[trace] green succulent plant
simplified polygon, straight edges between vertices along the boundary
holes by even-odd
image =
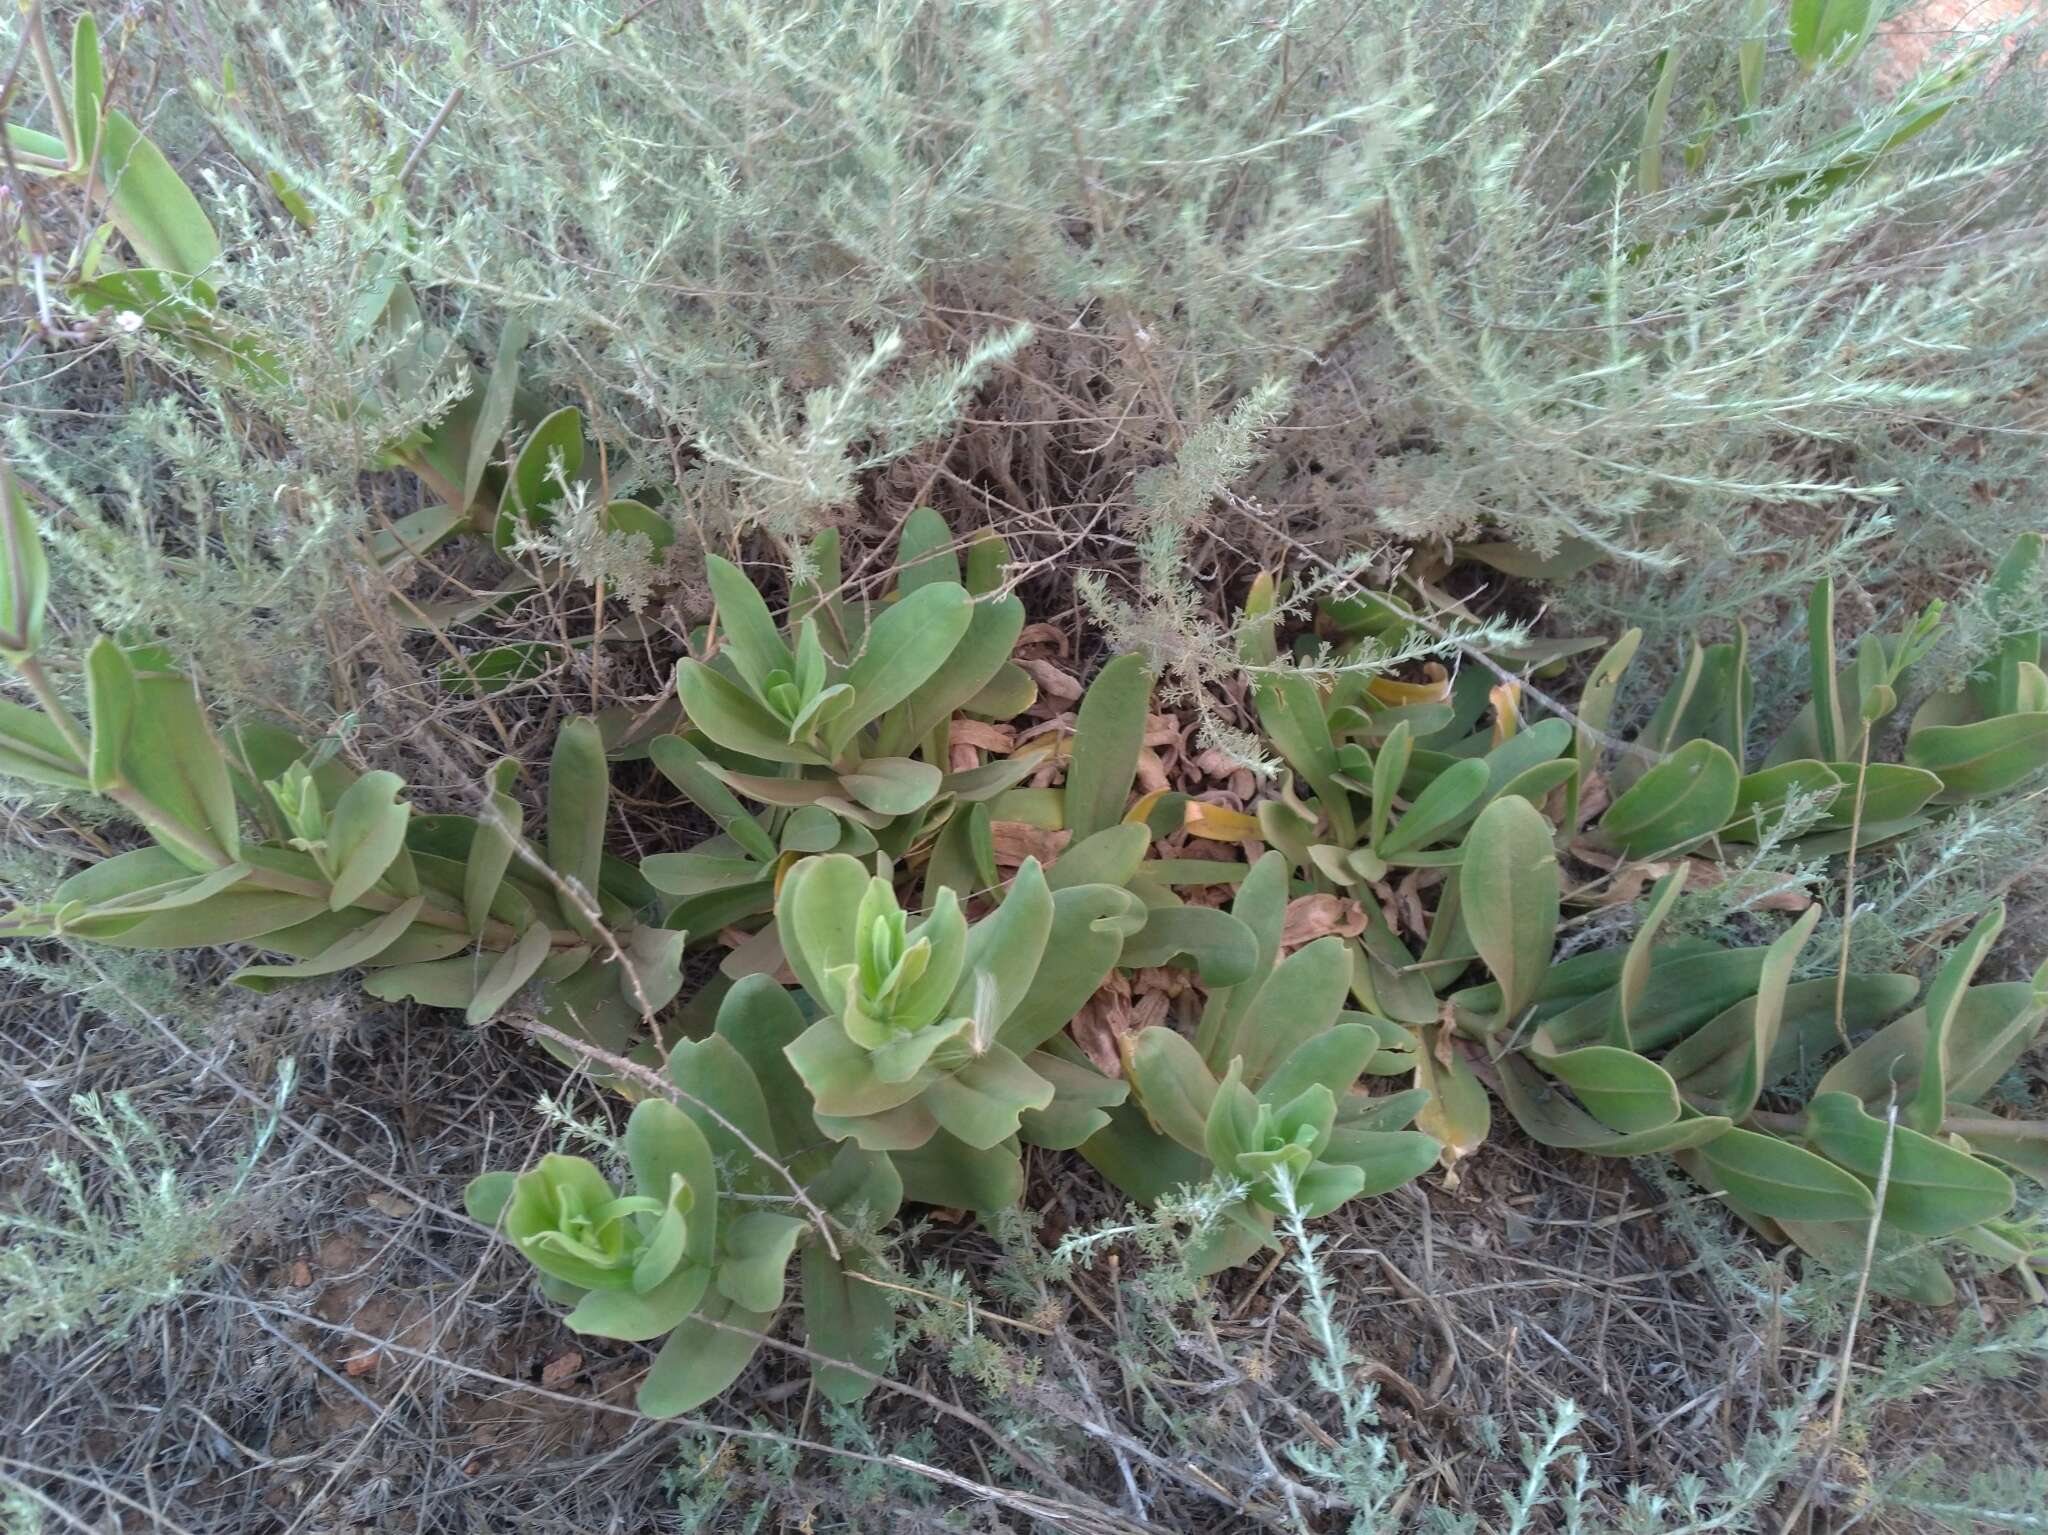
[[[2015,632],[1969,688],[1932,695],[1908,723],[1901,761],[1873,760],[1877,733],[1910,685],[1912,670],[1937,639],[1942,609],[1936,602],[1895,633],[1867,635],[1848,664],[1835,653],[1833,583],[1823,578],[1812,592],[1806,617],[1811,698],[1751,769],[1746,731],[1752,696],[1745,636],[1739,625],[1732,643],[1692,646],[1684,667],[1635,744],[1643,749],[1616,764],[1610,779],[1616,794],[1599,823],[1598,834],[1625,857],[1644,858],[1689,851],[1710,839],[1741,844],[1784,831],[1785,816],[1800,799],[1821,801],[1818,819],[1791,842],[1807,856],[1868,848],[1926,825],[1947,806],[2013,792],[2048,770],[2048,677],[2041,672],[2039,632]],[[2030,588],[2040,572],[2042,540],[2029,534],[2018,540],[1994,576],[1993,592],[2011,597]],[[1633,630],[1604,659],[1596,675],[1617,680],[1637,648]]]
[[[800,857],[832,853],[926,863],[963,892],[998,884],[988,839],[988,803],[1035,770],[1040,760],[1031,752],[956,773],[950,769],[951,722],[958,713],[1005,719],[1033,702],[1036,685],[1009,659],[1024,618],[1021,602],[996,592],[1006,549],[992,533],[971,542],[964,571],[944,522],[926,507],[908,518],[897,543],[899,582],[890,602],[870,612],[840,599],[836,535],[826,535],[808,553],[818,579],[798,587],[790,624],[778,627],[757,589],[736,566],[714,555],[707,562],[723,644],[708,662],[684,659],[675,673],[686,731],[655,738],[644,749],[668,780],[720,827],[717,835],[686,852],[653,856],[642,865],[648,880],[678,901],[666,918],[672,924],[707,932],[769,913],[779,880]]]
[[[1270,851],[1246,874],[1230,914],[1254,939],[1255,959],[1240,983],[1211,989],[1194,1040],[1165,1024],[1144,1029],[1124,1042],[1124,1065],[1132,1096],[1081,1149],[1085,1157],[1124,1192],[1146,1203],[1218,1176],[1244,1190],[1196,1253],[1197,1268],[1208,1273],[1240,1262],[1273,1241],[1274,1216],[1292,1207],[1305,1216],[1325,1215],[1349,1199],[1387,1192],[1434,1164],[1440,1147],[1431,1136],[1406,1129],[1429,1094],[1418,1090],[1374,1096],[1360,1085],[1368,1077],[1406,1075],[1416,1070],[1416,1039],[1397,1022],[1348,1009],[1351,955],[1343,940],[1324,936],[1281,959],[1279,951],[1289,884],[1284,855]]]
[[[1659,929],[1682,887],[1683,874],[1667,875],[1649,896],[1645,918],[1628,948],[1550,963],[1559,889],[1548,824],[1528,805],[1505,801],[1484,814],[1469,835],[1463,878],[1486,877],[1466,892],[1461,917],[1495,981],[1448,997],[1456,1035],[1434,1109],[1451,1117],[1449,1143],[1470,1147],[1486,1133],[1481,1081],[1492,1087],[1523,1130],[1540,1143],[1606,1157],[1665,1152],[1755,1227],[1836,1267],[1860,1268],[1872,1218],[1884,1266],[1873,1281],[1883,1294],[1943,1304],[1953,1288],[1925,1240],[1946,1235],[2029,1270],[2038,1259],[2005,1217],[2015,1197],[2008,1169],[2042,1177],[2048,1127],[1987,1116],[1971,1108],[2038,1035],[2048,1012],[2048,967],[2031,981],[1973,987],[1972,978],[2004,920],[1995,906],[1947,959],[1918,1010],[1903,1013],[1919,989],[1911,975],[1845,972],[1794,982],[1795,965],[1821,914],[1813,907],[1769,946],[1735,950],[1700,941],[1658,942]],[[1803,1108],[1769,1108],[1766,1099],[1855,1036],[1866,1037],[1831,1066]],[[1873,1192],[1888,1158],[1886,1202],[1879,1209]]]
[[[388,771],[358,775],[341,762],[311,754],[291,733],[258,722],[218,736],[194,685],[149,648],[129,649],[101,636],[85,658],[86,718],[74,717],[39,658],[47,580],[34,523],[5,473],[0,565],[0,645],[42,707],[0,701],[0,768],[37,783],[103,796],[150,835],[154,845],[118,853],[64,880],[46,902],[9,913],[3,931],[18,938],[62,936],[144,950],[246,943],[275,957],[242,966],[231,980],[258,991],[345,971],[362,971],[370,995],[462,1010],[477,1024],[495,1017],[529,982],[540,985],[542,1019],[563,1033],[621,1055],[651,1048],[650,1020],[679,994],[685,933],[647,923],[657,896],[634,869],[603,852],[610,788],[602,741],[589,719],[564,725],[550,761],[543,869],[518,857],[525,812],[510,793],[518,765],[501,761],[481,787],[483,815],[422,815],[405,799],[406,784]],[[597,942],[600,925],[617,944]]]
[[[1073,1055],[1046,1048],[1107,975],[1142,908],[1126,891],[1110,885],[1078,884],[1053,892],[1035,860],[1022,866],[995,912],[970,926],[951,890],[944,890],[925,920],[912,924],[887,880],[844,854],[802,860],[787,876],[778,904],[777,927],[789,966],[821,1015],[786,1052],[810,1094],[823,1133],[893,1155],[913,1199],[985,1210],[1012,1203],[1023,1187],[1018,1142],[1072,1147],[1093,1131],[1124,1090]]]
[[[706,561],[723,646],[710,662],[686,658],[677,665],[676,687],[689,723],[717,746],[742,758],[814,771],[781,781],[810,785],[809,799],[767,803],[826,802],[834,811],[873,826],[924,808],[942,791],[945,729],[956,710],[1028,704],[1034,694],[1006,682],[997,696],[981,697],[1006,669],[1024,619],[1021,601],[996,592],[1004,550],[992,534],[976,543],[965,585],[943,521],[927,510],[907,521],[897,552],[903,571],[892,601],[871,610],[841,600],[836,539],[828,535],[809,551],[818,579],[793,603],[788,628],[776,623],[759,591],[738,567],[715,555]],[[775,792],[754,772],[744,788]],[[940,762],[914,760],[909,754],[927,747]]]
[[[1285,853],[1308,890],[1359,895],[1406,869],[1455,869],[1466,854],[1463,833],[1486,807],[1507,796],[1539,802],[1561,790],[1571,820],[1586,767],[1570,724],[1558,719],[1527,725],[1476,666],[1453,682],[1414,684],[1344,672],[1325,693],[1305,675],[1282,668],[1260,674],[1254,695],[1264,733],[1288,769],[1275,795],[1257,806],[1258,829],[1265,843]],[[1362,1008],[1415,1027],[1429,1026],[1439,1014],[1438,993],[1458,977],[1458,925],[1440,921],[1427,951],[1418,957],[1393,930],[1376,900],[1362,899],[1363,932],[1351,942],[1355,958],[1354,995]],[[1392,599],[1360,597],[1326,615],[1345,633],[1370,641],[1398,640],[1414,618]],[[1271,630],[1272,583],[1262,575],[1250,598],[1248,658],[1264,665],[1278,652]],[[1490,700],[1497,705],[1494,727],[1476,728]],[[1442,909],[1456,917],[1455,900]]]
[[[581,1157],[550,1154],[525,1172],[487,1172],[468,1185],[466,1207],[478,1222],[497,1228],[539,1272],[549,1297],[570,1306],[565,1325],[584,1334],[630,1341],[666,1339],[639,1390],[639,1407],[655,1417],[687,1412],[723,1392],[753,1358],[785,1303],[787,1268],[801,1250],[803,1305],[819,1388],[834,1402],[851,1403],[871,1390],[888,1348],[893,1314],[884,1291],[857,1278],[873,1266],[860,1240],[897,1212],[902,1186],[886,1157],[821,1142],[807,1120],[807,1099],[776,1048],[802,1025],[784,990],[758,977],[727,994],[708,1038],[676,1046],[667,1069],[677,1100],[650,1096],[634,1106],[620,1144],[634,1180],[630,1194],[615,1190],[598,1167]]]

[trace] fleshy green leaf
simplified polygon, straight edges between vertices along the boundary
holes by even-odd
[[[1150,908],[1144,928],[1126,940],[1119,963],[1126,970],[1167,965],[1183,957],[1192,959],[1206,987],[1233,987],[1255,980],[1261,954],[1256,937],[1239,919],[1220,909],[1185,905]]]
[[[1552,1054],[1538,1047],[1531,1055],[1543,1069],[1567,1084],[1594,1117],[1617,1132],[1632,1134],[1658,1129],[1678,1118],[1680,1099],[1675,1085],[1663,1068],[1630,1050],[1600,1045]]]
[[[1151,679],[1142,655],[1129,653],[1113,658],[1093,679],[1078,708],[1065,789],[1066,822],[1077,841],[1121,822],[1135,776],[1151,694]]]
[[[474,1027],[488,1022],[532,979],[550,953],[550,931],[545,925],[535,924],[527,929],[512,947],[499,954],[479,985],[466,1010],[466,1021]]]
[[[1435,777],[1415,799],[1377,847],[1389,859],[1429,846],[1462,822],[1485,793],[1491,775],[1487,764],[1482,760],[1468,759],[1457,762]]]
[[[862,1280],[862,1261],[852,1252],[837,1260],[818,1242],[804,1248],[801,1267],[802,1291],[808,1350],[822,1359],[841,1361],[851,1369],[813,1361],[813,1378],[820,1393],[840,1407],[852,1406],[872,1391],[887,1368],[895,1313],[888,1288]]]
[[[805,1219],[768,1211],[751,1211],[732,1221],[725,1237],[725,1253],[717,1268],[715,1282],[720,1293],[747,1310],[770,1314],[780,1306],[783,1296],[787,1266],[798,1241],[809,1228]]]
[[[1473,945],[1501,988],[1502,1006],[1490,1026],[1497,1028],[1516,1019],[1534,999],[1548,967],[1559,919],[1560,899],[1558,872],[1550,827],[1533,805],[1519,798],[1495,799],[1479,816],[1468,834],[1458,882],[1464,921]]]
[[[79,791],[89,790],[88,765],[80,760],[58,727],[40,712],[6,699],[0,699],[0,771],[33,783]]]
[[[964,968],[947,1008],[947,1014],[972,1016],[980,1038],[994,1040],[1001,1026],[1031,990],[1047,946],[1056,906],[1037,859],[1027,859],[1017,872],[1000,907],[969,930]]]
[[[1218,1089],[1218,1083],[1191,1044],[1169,1027],[1155,1026],[1140,1031],[1130,1043],[1127,1068],[1135,1099],[1152,1125],[1190,1151],[1205,1154],[1206,1127]]]
[[[1675,1119],[1648,1130],[1622,1134],[1590,1116],[1520,1056],[1508,1055],[1497,1061],[1501,1098],[1518,1124],[1539,1144],[1604,1156],[1631,1156],[1683,1150],[1702,1145],[1727,1131],[1733,1122],[1725,1117],[1694,1116]]]
[[[1437,1162],[1442,1148],[1434,1138],[1417,1131],[1355,1131],[1334,1133],[1320,1160],[1354,1169],[1360,1175],[1348,1198],[1374,1198],[1402,1186],[1429,1170]]]
[[[405,783],[395,774],[380,771],[367,774],[349,787],[335,806],[328,825],[327,859],[334,872],[328,908],[338,912],[352,905],[382,880],[402,852],[410,806],[397,798]]]
[[[581,717],[568,720],[559,732],[550,761],[547,808],[548,864],[594,903],[598,896],[605,826],[609,807],[609,775],[601,735],[594,721]],[[564,904],[571,923],[582,930],[589,920],[572,900]]]
[[[961,583],[961,571],[959,559],[953,548],[953,536],[943,517],[929,506],[920,506],[913,509],[903,523],[897,545],[898,593],[905,594],[935,583]]]
[[[1296,773],[1309,782],[1325,814],[1330,817],[1335,840],[1348,845],[1353,839],[1348,792],[1336,781],[1340,766],[1320,693],[1308,678],[1290,669],[1260,677],[1254,689],[1260,723],[1269,742]]]
[[[1255,1091],[1261,1103],[1287,1103],[1311,1086],[1322,1085],[1340,1100],[1356,1083],[1382,1047],[1382,1037],[1376,1026],[1343,1021],[1299,1043]]]
[[[928,805],[940,790],[943,775],[938,767],[906,757],[871,757],[863,759],[857,771],[841,773],[839,783],[856,802],[879,814],[893,817],[912,814]]]
[[[212,846],[230,862],[240,854],[240,840],[236,804],[224,754],[190,680],[172,673],[143,673],[136,678],[135,707],[120,771],[131,786],[200,842]],[[166,840],[154,825],[150,828],[171,852],[196,869],[212,868],[215,861],[197,857],[176,839]]]
[[[705,1268],[713,1262],[719,1219],[719,1204],[716,1162],[709,1142],[693,1118],[665,1099],[651,1098],[634,1105],[622,1142],[639,1193],[665,1200],[674,1180],[679,1177],[694,1199],[688,1213],[685,1263]]]
[[[787,728],[741,687],[705,664],[685,657],[677,662],[675,676],[678,697],[691,724],[717,744],[729,750],[768,761],[805,765],[824,764],[824,756],[811,748],[789,742]]]
[[[519,356],[529,336],[528,328],[521,320],[508,320],[500,334],[497,352],[483,392],[472,428],[465,464],[462,497],[464,508],[475,502],[490,462],[502,441],[513,410],[519,370]]]
[[[2008,793],[2036,776],[2048,765],[2048,713],[2014,713],[1970,724],[1924,727],[1909,733],[1903,755],[1906,765],[1933,772],[1941,779],[1943,791],[1937,798],[1945,804]]]
[[[468,930],[472,937],[481,936],[489,920],[492,904],[504,882],[523,826],[524,808],[507,792],[518,771],[517,759],[505,758],[496,763],[486,776],[489,786],[486,813],[479,817],[465,864],[463,898]]]
[[[559,466],[561,479],[575,482],[585,462],[581,412],[574,407],[563,407],[546,416],[534,429],[515,457],[496,529],[496,543],[500,550],[508,549],[524,525],[528,529],[544,528],[552,519],[551,506],[563,493],[554,469]]]
[[[706,573],[716,605],[716,617],[735,667],[757,697],[766,696],[770,673],[793,671],[794,659],[756,586],[738,567],[718,555],[706,555]]]
[[[1944,962],[1929,987],[1925,1009],[1926,1036],[1919,1074],[1912,1097],[1905,1105],[1900,1119],[1910,1128],[1932,1135],[1939,1127],[1949,1095],[1950,1033],[1976,971],[2004,926],[2006,913],[2003,901],[1995,902]]]
[[[1875,1210],[1869,1189],[1851,1174],[1807,1150],[1763,1134],[1735,1128],[1688,1154],[1698,1169],[1695,1175],[1716,1193],[1725,1193],[1744,1209],[1773,1220],[1835,1221],[1867,1221]]]
[[[1137,897],[1114,885],[1090,884],[1054,891],[1053,915],[1043,952],[1058,962],[1040,963],[1022,997],[1003,1020],[996,1038],[1019,1055],[1028,1055],[1053,1036],[1080,1010],[1118,961],[1133,923],[1146,917],[1145,909]]]
[[[465,1210],[473,1220],[486,1227],[496,1228],[511,1197],[516,1181],[516,1174],[509,1171],[492,1171],[474,1178],[466,1187],[464,1193]]]
[[[1633,1048],[1633,1023],[1648,983],[1657,933],[1684,886],[1687,876],[1681,868],[1662,878],[1652,890],[1641,922],[1628,947],[1617,984],[1617,1029],[1611,1043],[1626,1049]]]
[[[1448,1165],[1468,1156],[1485,1143],[1491,1122],[1491,1111],[1487,1095],[1462,1050],[1452,1043],[1446,1051],[1448,1060],[1438,1054],[1440,1030],[1431,1028],[1423,1030],[1421,1047],[1416,1056],[1416,1087],[1430,1092],[1430,1100],[1415,1114],[1415,1127],[1442,1145],[1441,1159]]]
[[[936,583],[913,592],[882,611],[867,632],[843,679],[852,691],[852,704],[830,722],[826,737],[834,753],[841,752],[859,730],[911,696],[947,662],[970,624],[974,603],[961,586]]]
[[[2010,1180],[1996,1169],[1936,1139],[1873,1117],[1848,1093],[1822,1093],[1807,1107],[1805,1136],[1815,1149],[1875,1187],[1885,1166],[1889,1140],[1889,1167],[1881,1218],[1895,1229],[1926,1238],[1941,1237],[2002,1215],[2011,1207],[2015,1192]]]
[[[425,904],[425,896],[414,896],[390,911],[354,926],[323,951],[303,961],[285,965],[244,965],[229,978],[236,985],[263,979],[299,979],[322,976],[368,964],[389,949],[412,924]]]
[[[1074,1150],[1105,1127],[1109,1121],[1108,1111],[1126,1102],[1130,1090],[1128,1082],[1103,1075],[1075,1053],[1056,1054],[1050,1049],[1035,1051],[1024,1059],[1028,1068],[1054,1085],[1054,1098],[1044,1109],[1028,1110],[1020,1117],[1020,1139],[1030,1144],[1056,1150]]]
[[[780,1177],[761,1161],[761,1155],[776,1157],[779,1147],[767,1098],[747,1056],[724,1034],[715,1033],[704,1040],[680,1040],[672,1047],[666,1073],[683,1095],[682,1109],[699,1127],[714,1157],[741,1187],[779,1187]],[[771,1309],[736,1296],[753,1309]],[[802,1133],[798,1145],[815,1138],[812,1133]]]
[[[862,1118],[886,1113],[911,1101],[923,1091],[929,1080],[918,1075],[919,1062],[913,1061],[902,1075],[888,1080],[879,1075],[872,1055],[849,1038],[836,1015],[816,1021],[784,1049],[790,1064],[808,1087],[818,1114],[838,1119]],[[933,1050],[946,1036],[937,1026],[907,1038],[914,1044]]]
[[[1142,824],[1121,823],[1075,840],[1062,851],[1046,879],[1054,892],[1085,884],[1126,885],[1137,871],[1152,839],[1148,828]]]
[[[1640,858],[1680,851],[1713,834],[1728,822],[1737,802],[1742,772],[1726,748],[1704,738],[1691,741],[1648,770],[1630,789],[1611,804],[1599,823],[1602,834],[1629,857]]]
[[[1286,856],[1276,850],[1265,853],[1246,874],[1231,905],[1231,914],[1251,932],[1258,946],[1258,960],[1252,981],[1210,995],[1195,1042],[1213,1072],[1224,1071],[1231,1056],[1240,1053],[1243,1021],[1263,983],[1277,962],[1287,903],[1288,875]]]
[[[939,1075],[926,1087],[922,1101],[945,1131],[975,1150],[989,1150],[1017,1134],[1021,1113],[1045,1108],[1052,1100],[1054,1086],[1003,1045],[994,1044],[953,1073]]]
[[[1257,991],[1236,1030],[1233,1052],[1242,1061],[1244,1082],[1256,1086],[1303,1042],[1333,1025],[1350,989],[1351,955],[1343,940],[1329,935],[1311,942],[1280,962]]]
[[[89,779],[93,790],[104,791],[117,784],[134,722],[138,693],[136,673],[125,652],[108,637],[101,635],[87,652],[86,667],[90,737]]]
[[[670,1334],[639,1388],[636,1403],[640,1411],[653,1418],[671,1417],[692,1411],[722,1394],[739,1377],[760,1347],[761,1337],[774,1325],[774,1314],[748,1311],[721,1294],[708,1294],[699,1308]]]
[[[109,192],[109,215],[145,267],[195,277],[214,267],[220,255],[217,236],[195,196],[160,151],[121,110],[107,110],[100,134],[101,174]]]
[[[1853,780],[1844,791],[1842,779],[1825,763],[1806,758],[1781,763],[1741,777],[1735,807],[1721,834],[1725,840],[1753,842],[1775,830],[1782,823],[1790,801],[1794,797],[1822,797],[1833,794],[1830,806],[1854,795]]]
[[[75,164],[81,167],[92,165],[96,156],[104,95],[104,68],[96,21],[90,12],[80,12],[74,24],[71,52],[72,86],[71,112],[78,150]]]
[[[1024,1182],[1022,1162],[1014,1146],[1002,1145],[978,1151],[941,1132],[917,1148],[890,1155],[903,1178],[904,1199],[943,1207],[991,1212],[1014,1207],[1023,1198]]]

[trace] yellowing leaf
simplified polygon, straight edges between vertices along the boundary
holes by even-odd
[[[1212,841],[1235,844],[1257,839],[1260,834],[1256,817],[1228,807],[1192,799],[1186,804],[1185,827],[1190,835]],[[1132,816],[1138,816],[1138,809],[1134,808]]]

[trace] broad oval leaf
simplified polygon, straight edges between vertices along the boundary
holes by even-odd
[[[1234,1055],[1243,1062],[1242,1076],[1248,1087],[1256,1087],[1303,1042],[1334,1024],[1350,992],[1351,954],[1343,939],[1328,935],[1311,942],[1279,962],[1252,998],[1235,1032]]]
[[[1430,1100],[1415,1114],[1415,1127],[1441,1144],[1440,1158],[1447,1167],[1474,1153],[1486,1140],[1491,1124],[1490,1100],[1461,1049],[1454,1044],[1448,1045],[1447,1059],[1437,1054],[1442,1038],[1440,1029],[1431,1027],[1422,1032],[1422,1047],[1417,1053],[1416,1086],[1430,1093]]]
[[[2048,764],[2048,713],[2014,713],[1970,724],[1921,728],[1908,735],[1904,752],[1905,764],[1935,773],[1943,784],[1939,802],[1952,803],[2007,793],[2037,776]]]
[[[1154,1127],[1188,1150],[1205,1154],[1206,1128],[1219,1085],[1191,1043],[1169,1027],[1155,1026],[1141,1030],[1129,1044],[1126,1066],[1137,1104]]]
[[[585,454],[581,412],[573,407],[563,407],[546,416],[533,430],[515,457],[494,536],[499,550],[508,549],[524,526],[534,530],[551,522],[550,506],[563,495],[560,480],[575,481],[582,471]]]
[[[1540,1043],[1530,1054],[1546,1072],[1567,1084],[1593,1117],[1616,1132],[1631,1134],[1660,1129],[1679,1118],[1681,1104],[1675,1083],[1659,1065],[1632,1051],[1610,1046],[1594,1046],[1557,1053],[1543,1049]]]
[[[1798,759],[1746,774],[1740,780],[1736,802],[1728,822],[1719,833],[1725,841],[1753,842],[1774,831],[1783,823],[1792,802],[1799,798],[1819,801],[1831,809],[1842,798],[1842,781],[1826,763],[1809,759]],[[1853,796],[1853,784],[1848,791]]]
[[[335,807],[328,824],[327,857],[334,874],[328,907],[338,912],[354,904],[383,878],[402,853],[411,806],[396,798],[405,786],[397,775],[381,771],[368,774],[348,787]]]
[[[1463,919],[1473,945],[1501,988],[1501,1008],[1489,1026],[1497,1028],[1516,1019],[1535,998],[1549,964],[1560,914],[1559,877],[1550,826],[1532,804],[1520,798],[1497,799],[1483,810],[1467,835],[1459,882]]]
[[[937,766],[905,757],[875,757],[862,760],[857,771],[841,773],[839,783],[856,802],[879,814],[893,816],[909,815],[927,806],[940,790],[943,775]]]
[[[638,1409],[651,1418],[667,1418],[689,1412],[724,1393],[746,1368],[774,1321],[774,1314],[746,1310],[715,1291],[671,1333],[649,1369],[635,1398]]]
[[[1485,793],[1491,773],[1483,759],[1460,760],[1434,778],[1387,833],[1377,850],[1389,858],[1425,847],[1461,823]],[[1380,814],[1377,802],[1373,813]]]
[[[1141,655],[1130,653],[1114,657],[1093,679],[1078,708],[1065,787],[1065,821],[1078,840],[1120,823],[1131,791],[1146,725],[1151,689],[1151,676]]]
[[[1815,1149],[1874,1186],[1883,1174],[1886,1190],[1881,1217],[1891,1227],[1922,1237],[1940,1237],[2003,1215],[2011,1206],[2015,1194],[2010,1180],[1995,1168],[1940,1141],[1870,1116],[1856,1098],[1846,1093],[1818,1094],[1806,1110],[1805,1137]]]
[[[1713,834],[1728,822],[1738,799],[1741,771],[1728,750],[1705,738],[1692,740],[1649,770],[1630,789],[1611,804],[1599,823],[1602,834],[1628,857],[1639,858],[1680,851]]]
[[[1847,829],[1855,819],[1864,830],[1911,818],[1942,791],[1942,779],[1925,769],[1890,763],[1831,762],[1826,765],[1843,784],[1820,824],[1822,828]],[[1858,816],[1860,780],[1860,812]]]
[[[804,1247],[800,1269],[807,1349],[813,1354],[813,1379],[820,1394],[840,1408],[856,1404],[874,1389],[887,1369],[894,1332],[895,1310],[888,1287],[864,1281],[864,1257],[849,1250],[837,1259],[819,1242]]]
[[[122,111],[108,109],[102,121],[99,146],[101,178],[108,190],[110,218],[139,256],[143,267],[192,276],[203,274],[219,261],[219,239],[198,201],[162,153]]]
[[[1021,1055],[1028,1055],[1056,1035],[1100,986],[1120,957],[1131,922],[1146,915],[1139,899],[1122,888],[1105,884],[1087,884],[1053,892],[1053,917],[1043,951],[1058,961],[1039,965],[1025,993],[1003,1020],[997,1036],[1001,1043]]]
[[[1237,986],[1254,978],[1261,954],[1256,938],[1244,924],[1225,910],[1193,906],[1151,907],[1144,927],[1125,941],[1119,964],[1128,969],[1168,965],[1182,958],[1192,959],[1206,986],[1213,988]]]
[[[827,739],[834,752],[841,751],[859,730],[911,696],[948,661],[969,625],[974,603],[961,586],[936,583],[913,592],[882,611],[867,632],[842,681],[852,690],[852,702],[827,725]]]
[[[1525,1059],[1509,1054],[1496,1062],[1502,1100],[1518,1124],[1539,1144],[1580,1151],[1597,1156],[1627,1156],[1673,1152],[1694,1148],[1718,1137],[1733,1125],[1726,1117],[1692,1115],[1644,1131],[1620,1134],[1591,1116]]]
[[[1725,1193],[1744,1209],[1773,1220],[1837,1221],[1867,1221],[1875,1212],[1871,1192],[1859,1179],[1809,1150],[1761,1133],[1738,1129],[1728,1131],[1693,1152],[1701,1178],[1715,1193]]]

